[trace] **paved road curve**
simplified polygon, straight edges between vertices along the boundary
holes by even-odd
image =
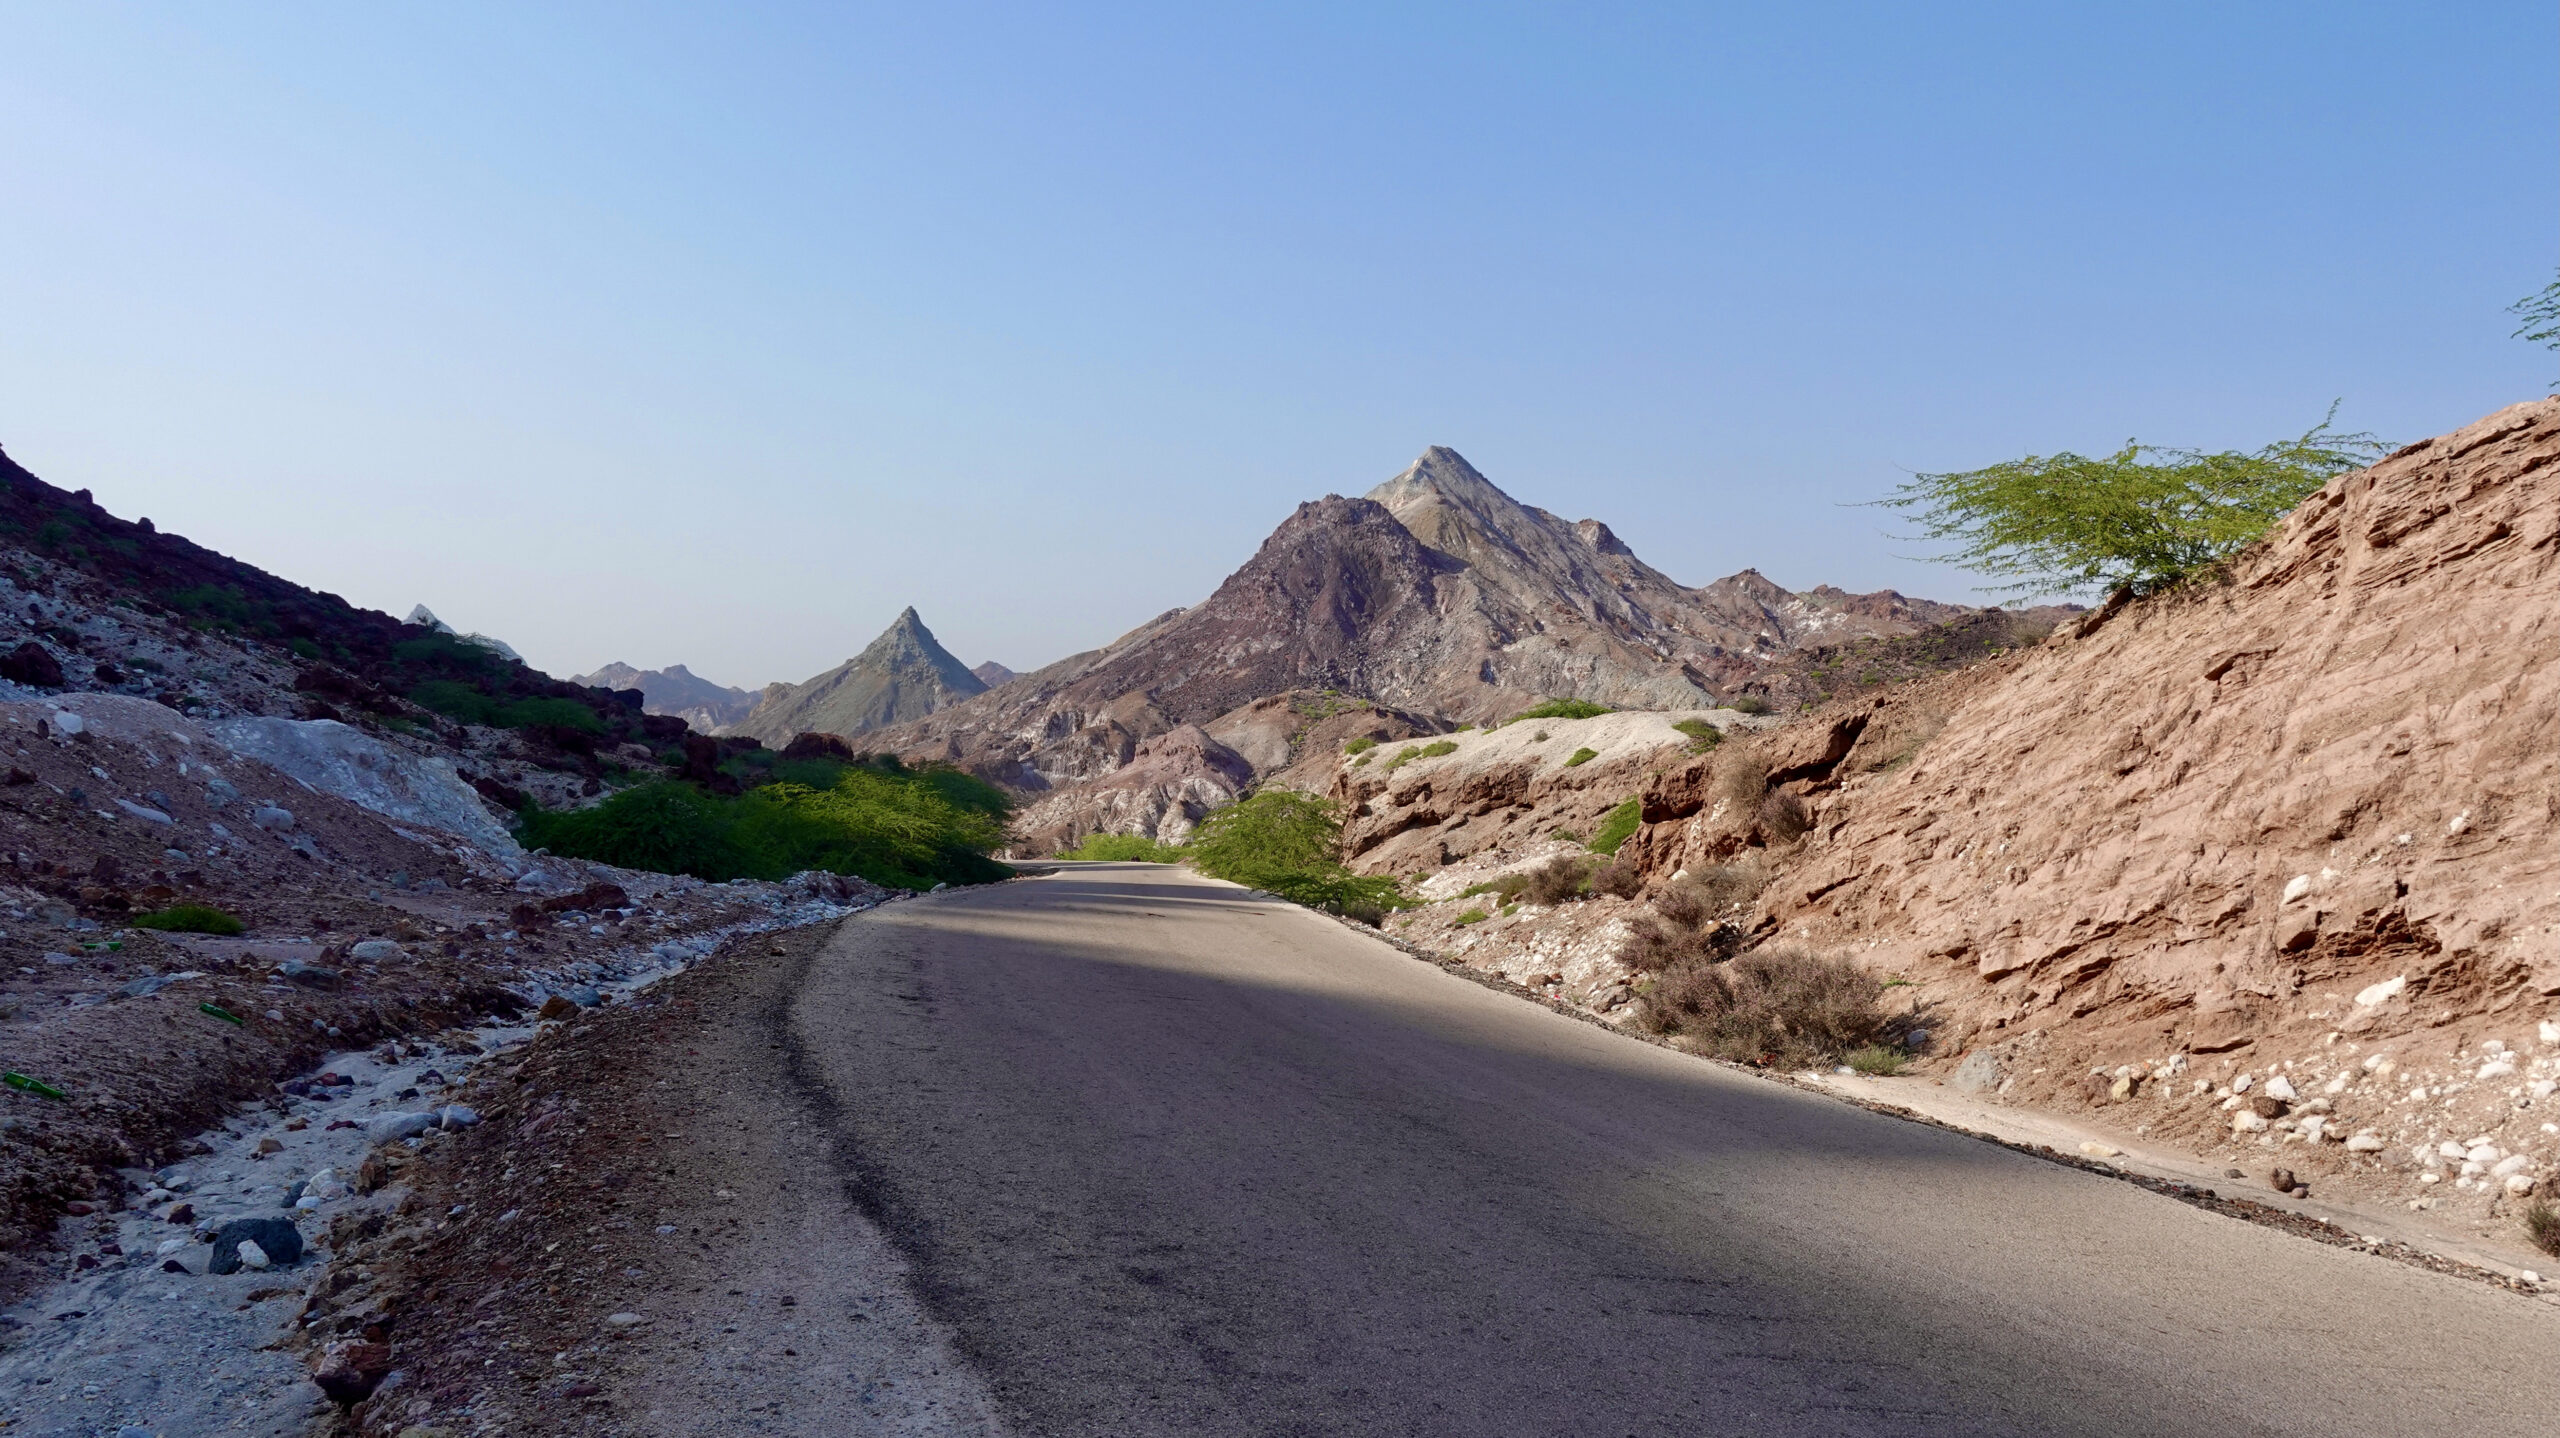
[[[914,1262],[923,1291],[1023,1433],[1128,1435],[2183,1434],[2551,1434],[2560,1426],[2560,1314],[2532,1300],[2260,1230],[2113,1182],[1694,1062],[1455,979],[1320,917],[1162,867],[1096,866],[881,910],[845,925],[787,1009],[787,1061],[819,1102],[855,1191]]]

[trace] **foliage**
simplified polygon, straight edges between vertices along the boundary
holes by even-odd
[[[237,917],[218,908],[194,904],[182,904],[132,917],[128,922],[137,927],[168,932],[180,932],[232,936],[245,932],[246,925]]]
[[[1725,962],[1686,962],[1666,970],[1645,994],[1638,1020],[1653,1033],[1681,1035],[1714,1056],[1754,1064],[1800,1066],[1829,1063],[1843,1053],[1878,1045],[1887,1024],[1878,1004],[1882,985],[1851,963],[1788,945],[1771,945]]]
[[[2556,279],[2540,291],[2510,306],[2510,311],[2524,321],[2511,336],[2560,351],[2560,279]]]
[[[1599,757],[1598,751],[1586,747],[1576,749],[1565,762],[1565,767],[1575,767],[1588,762]]]
[[[1443,739],[1424,746],[1419,750],[1419,757],[1426,758],[1440,757],[1455,752],[1459,746],[1454,740]]]
[[[1772,712],[1772,705],[1762,696],[1747,694],[1732,701],[1728,707],[1746,715],[1759,716]]]
[[[1633,898],[1642,891],[1643,883],[1642,875],[1634,862],[1625,857],[1617,857],[1598,867],[1591,876],[1590,887],[1593,892],[1621,898]]]
[[[431,631],[416,638],[397,642],[393,646],[393,657],[403,665],[471,672],[485,671],[496,667],[500,661],[494,651],[467,641],[458,636],[437,631]]]
[[[938,767],[912,770],[886,758],[858,765],[821,761],[816,769],[736,795],[718,796],[682,782],[664,781],[631,788],[591,808],[562,812],[526,810],[524,842],[556,853],[658,872],[685,873],[716,881],[738,878],[779,879],[810,868],[854,875],[891,887],[924,888],[936,882],[984,882],[1011,872],[987,856],[1003,841],[1010,803],[999,790],[958,770]]]
[[[1346,742],[1343,752],[1347,755],[1357,755],[1377,746],[1380,741],[1372,737],[1360,736]]]
[[[1587,846],[1594,852],[1606,855],[1614,855],[1627,838],[1631,837],[1641,825],[1641,801],[1637,798],[1631,798],[1609,811]]]
[[[1059,855],[1062,859],[1120,862],[1179,863],[1185,855],[1182,848],[1144,835],[1096,833],[1088,836],[1075,848]]]
[[[1527,719],[1550,718],[1585,719],[1613,712],[1611,707],[1584,700],[1567,698],[1549,700],[1510,716],[1505,724]]]
[[[1594,866],[1585,859],[1567,855],[1558,857],[1527,874],[1518,895],[1525,903],[1552,906],[1583,897]]]
[[[1710,721],[1694,718],[1674,722],[1672,728],[1689,738],[1688,752],[1695,754],[1704,753],[1718,746],[1723,740],[1723,732]]]
[[[1972,471],[1916,475],[1880,503],[1914,517],[1926,538],[1955,546],[1942,557],[1990,576],[1997,592],[2052,595],[2127,588],[2139,593],[2160,589],[2236,553],[2333,476],[2371,463],[2389,448],[2369,434],[2336,433],[2327,418],[2304,435],[2251,452],[2210,452],[2144,445],[2134,441],[2097,459],[2067,452],[2012,461]]]
[[[1465,926],[1485,921],[1490,916],[1483,908],[1471,907],[1456,916],[1453,921],[1454,925]]]
[[[1906,1060],[1904,1050],[1888,1045],[1876,1044],[1858,1049],[1846,1055],[1844,1062],[1857,1072],[1871,1076],[1893,1076],[1901,1072]]]
[[[2537,1199],[2525,1212],[2523,1220],[2528,1237],[2540,1250],[2560,1258],[2560,1207],[2547,1199]]]
[[[1284,790],[1267,790],[1207,815],[1188,846],[1192,861],[1203,873],[1278,895],[1291,901],[1376,923],[1388,910],[1409,905],[1396,878],[1352,875],[1340,862],[1340,822],[1335,807],[1323,799]]]
[[[411,702],[461,722],[502,728],[548,726],[600,733],[606,727],[593,709],[575,700],[555,697],[528,698],[511,701],[496,698],[470,685],[453,680],[439,679],[422,682],[410,691]]]

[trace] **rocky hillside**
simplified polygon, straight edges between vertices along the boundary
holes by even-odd
[[[1155,743],[1190,725],[1210,740],[1277,700],[1299,713],[1332,697],[1391,710],[1417,733],[1494,720],[1552,697],[1576,697],[1626,709],[1701,711],[1803,646],[1914,634],[1976,612],[1892,594],[1790,593],[1753,572],[1687,589],[1645,564],[1601,522],[1570,522],[1510,498],[1452,451],[1435,448],[1362,499],[1331,496],[1301,505],[1207,601],[1158,618],[1107,647],[1018,678],[992,693],[881,732],[874,741],[912,758],[953,761],[1032,797],[1040,836],[1183,821],[1203,797],[1256,782],[1309,758],[1304,736],[1236,765],[1208,743]],[[1148,769],[1085,801],[1075,797],[1141,757]],[[748,731],[783,738],[778,724]]]
[[[693,674],[681,663],[662,670],[640,670],[618,661],[570,681],[575,684],[613,691],[637,690],[642,696],[642,712],[680,718],[692,729],[705,734],[719,732],[745,718],[761,696],[735,687],[718,685]]]
[[[770,686],[748,715],[731,726],[729,732],[780,745],[807,731],[849,738],[940,711],[987,690],[987,683],[941,646],[911,606],[854,658],[801,684]]]
[[[1017,672],[1000,663],[991,660],[972,667],[970,672],[978,678],[987,688],[992,689],[1010,681],[1017,676]]]

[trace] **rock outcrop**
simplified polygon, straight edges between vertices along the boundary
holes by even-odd
[[[941,646],[911,606],[863,651],[839,666],[798,685],[770,686],[748,715],[731,726],[729,732],[780,745],[807,731],[851,737],[940,711],[986,691],[988,685]]]
[[[1757,851],[1775,859],[1763,930],[1850,949],[1914,982],[1976,1041],[2037,1027],[2115,1028],[2147,1051],[2228,1052],[2292,1027],[2374,1035],[2522,1005],[2539,1013],[2560,993],[2560,399],[2517,406],[2329,483],[2219,580],[2096,611],[2037,647],[1950,680],[1913,687],[1667,771],[1645,793],[1647,828],[1630,845],[1656,875]]]

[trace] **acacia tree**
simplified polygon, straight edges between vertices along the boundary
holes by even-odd
[[[1991,591],[2023,595],[2062,595],[2126,589],[2138,594],[2163,588],[2235,553],[2264,534],[2279,518],[2335,475],[2366,466],[2390,448],[2369,434],[2334,432],[2329,417],[2304,435],[2251,452],[2211,452],[2128,443],[2118,452],[2095,458],[2069,452],[2025,458],[1970,471],[1916,475],[1880,503],[1913,517],[1924,538],[1953,545],[1941,557],[1997,580]]]
[[[2510,311],[2524,321],[2511,336],[2560,351],[2560,279],[2556,279],[2541,291],[2510,306]]]

